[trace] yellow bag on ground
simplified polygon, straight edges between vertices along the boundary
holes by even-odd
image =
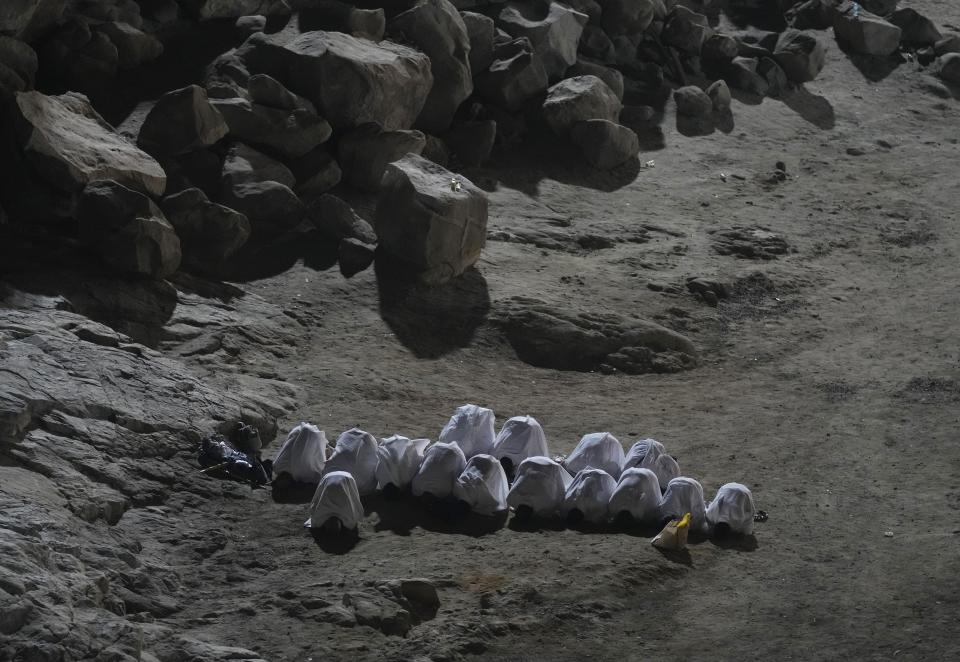
[[[686,549],[689,527],[692,517],[690,513],[686,513],[680,520],[675,519],[668,522],[661,532],[652,540],[652,545],[665,550],[678,551]]]

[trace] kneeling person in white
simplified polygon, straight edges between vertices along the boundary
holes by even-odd
[[[738,483],[727,483],[720,488],[715,497],[706,509],[706,519],[715,534],[721,536],[729,532],[744,535],[751,535],[753,531],[755,508],[751,492],[746,486]]]
[[[660,501],[662,497],[658,479],[655,473],[649,469],[633,467],[624,471],[611,497],[609,504],[609,510],[612,517],[620,524],[639,523],[655,523],[658,518]]]
[[[323,432],[313,425],[302,421],[290,431],[286,439],[274,459],[273,468],[274,475],[279,477],[287,473],[292,480],[301,483],[317,484],[322,476],[326,459],[326,452],[327,440]]]
[[[377,486],[376,472],[378,461],[377,441],[372,435],[357,428],[353,428],[341,434],[337,441],[334,452],[327,461],[325,468],[325,473],[336,471],[345,471],[354,477],[360,494],[364,495],[373,493]]]
[[[680,519],[687,513],[691,513],[691,531],[705,532],[707,527],[703,489],[700,483],[693,478],[685,477],[677,477],[670,481],[660,503],[660,516],[662,520]]]
[[[503,467],[492,455],[480,454],[471,458],[453,486],[453,496],[467,505],[471,511],[480,515],[491,516],[507,510],[508,483]]]
[[[423,462],[412,482],[412,493],[416,496],[430,496],[438,499],[442,499],[450,495],[457,477],[461,474],[466,465],[466,460],[463,452],[457,443],[446,443],[438,442],[428,448],[425,453]]]
[[[427,439],[412,439],[396,435],[381,440],[377,450],[379,458],[376,474],[378,488],[386,492],[403,490],[408,487],[419,470],[424,457],[425,450],[429,443]]]
[[[616,480],[608,473],[600,469],[588,468],[580,471],[574,478],[566,492],[562,507],[562,511],[569,523],[575,525],[584,521],[595,524],[601,524],[606,522],[608,518],[608,505],[611,497],[616,487]]]
[[[605,471],[616,480],[620,475],[624,459],[624,453],[622,445],[613,435],[607,432],[600,432],[584,435],[573,451],[566,459],[564,465],[571,474],[575,475],[582,470],[588,468],[600,469]]]
[[[343,471],[334,471],[324,475],[319,484],[310,505],[310,518],[306,520],[305,526],[309,528],[322,529],[330,533],[337,533],[342,530],[355,531],[363,518],[364,514],[356,482],[351,474]]]
[[[521,462],[516,473],[516,478],[508,494],[507,504],[515,509],[518,519],[524,520],[533,516],[547,518],[555,516],[563,502],[567,487],[572,483],[573,477],[558,463],[547,457],[530,457]]]
[[[528,458],[538,456],[549,456],[547,441],[543,428],[536,419],[530,416],[516,416],[505,422],[499,434],[495,439],[493,455],[499,460],[508,476],[513,474],[518,465]]]

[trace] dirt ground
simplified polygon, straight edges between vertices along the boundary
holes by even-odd
[[[489,241],[476,273],[448,291],[399,299],[372,269],[346,281],[335,268],[319,270],[300,262],[242,286],[287,309],[311,330],[292,354],[243,366],[251,374],[282,376],[298,389],[298,409],[281,427],[305,420],[317,423],[332,438],[354,424],[380,436],[396,433],[434,438],[455,407],[468,401],[492,407],[499,420],[529,412],[544,425],[553,452],[569,452],[583,433],[607,429],[625,443],[652,435],[678,457],[684,473],[702,481],[709,499],[725,481],[745,482],[770,520],[756,526],[755,540],[735,545],[695,544],[686,559],[667,558],[637,534],[551,530],[452,531],[408,508],[373,504],[352,550],[324,549],[304,533],[305,504],[274,504],[268,491],[229,493],[242,498],[168,503],[172,515],[143,544],[168,558],[189,591],[184,610],[168,619],[184,632],[255,650],[267,660],[761,660],[960,660],[960,291],[958,287],[960,96],[910,61],[880,73],[844,55],[827,32],[828,62],[820,78],[782,100],[734,101],[732,130],[689,137],[678,131],[671,103],[641,137],[651,167],[601,177],[558,162],[561,146],[543,145],[464,174],[491,192],[490,229],[528,238]],[[515,296],[531,297],[569,311],[609,312],[655,320],[689,336],[703,353],[700,367],[679,374],[638,376],[554,371],[524,364],[492,322]],[[327,595],[397,577],[427,577],[440,586],[440,613],[400,639],[365,627],[346,628],[311,616]],[[717,253],[718,232],[759,225],[786,240],[792,250],[765,260]],[[684,282],[695,275],[740,283],[733,296],[714,308],[691,296]],[[588,250],[572,243],[538,247],[536,237],[556,231],[613,238],[613,246]],[[933,1],[908,3],[945,25],[960,25],[960,5]],[[786,164],[787,181],[768,182],[778,160]],[[139,515],[132,511],[116,526],[137,528]]]

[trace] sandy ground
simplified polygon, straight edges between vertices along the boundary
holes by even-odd
[[[398,304],[381,297],[374,269],[346,281],[335,268],[319,271],[300,263],[244,286],[286,308],[312,328],[295,355],[247,366],[251,373],[281,375],[300,390],[299,410],[284,425],[310,419],[333,437],[354,424],[379,435],[435,436],[454,408],[467,401],[493,407],[500,421],[528,412],[544,423],[553,452],[569,452],[583,433],[608,429],[626,443],[646,435],[659,439],[678,457],[685,474],[701,479],[709,498],[726,481],[743,481],[769,516],[750,545],[692,545],[687,559],[666,558],[639,535],[503,529],[481,535],[450,531],[408,509],[372,505],[357,545],[346,552],[318,547],[303,531],[304,504],[275,504],[267,491],[201,504],[184,502],[179,519],[144,544],[164,550],[194,595],[173,619],[184,631],[253,649],[269,660],[489,659],[494,660],[941,660],[960,659],[960,452],[956,443],[960,410],[960,290],[957,285],[960,98],[910,61],[872,80],[827,35],[829,60],[820,78],[783,101],[734,102],[732,131],[691,138],[679,133],[670,103],[658,127],[642,136],[655,167],[603,177],[556,165],[551,148],[497,161],[467,176],[491,191],[491,231],[564,230],[617,238],[648,226],[645,241],[592,250],[543,249],[528,243],[490,241],[470,284],[450,294],[448,306],[424,297]],[[522,363],[491,322],[513,296],[535,297],[563,309],[636,315],[687,333],[702,351],[702,366],[681,374],[632,376],[545,370]],[[439,583],[442,605],[438,616],[398,639],[364,627],[345,628],[313,618],[309,600],[370,582],[421,575]],[[717,254],[712,230],[763,225],[795,250],[770,261]],[[766,274],[715,309],[695,299],[683,286],[687,277],[742,278],[756,271]],[[960,6],[933,1],[909,3],[944,24],[960,25]],[[777,161],[787,164],[788,181],[767,183]],[[135,512],[117,526],[137,527]]]

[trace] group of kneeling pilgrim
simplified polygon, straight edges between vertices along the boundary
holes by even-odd
[[[689,514],[690,530],[703,534],[752,534],[755,509],[750,489],[739,483],[724,484],[708,506],[700,482],[680,474],[679,465],[659,441],[647,439],[636,442],[625,454],[620,442],[608,432],[586,434],[567,458],[551,459],[544,430],[532,416],[511,417],[496,435],[494,411],[471,404],[458,408],[432,445],[428,439],[410,439],[396,435],[378,441],[371,434],[355,428],[341,434],[328,458],[325,433],[309,423],[300,423],[289,432],[272,465],[276,481],[317,484],[305,526],[329,532],[355,531],[365,515],[360,497],[380,490],[389,495],[408,491],[433,503],[446,502],[482,516],[495,516],[513,508],[516,519],[565,518],[571,525],[615,522],[657,525]]]

